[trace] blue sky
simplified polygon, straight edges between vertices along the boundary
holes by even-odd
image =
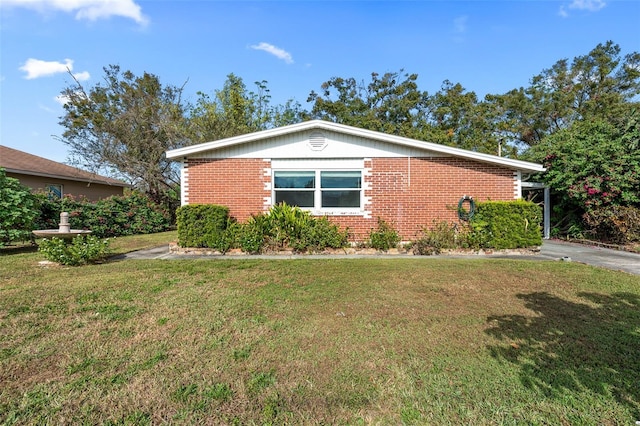
[[[586,54],[598,44],[611,40],[621,46],[623,55],[640,50],[640,0],[460,1],[253,1],[29,0],[0,0],[0,144],[62,162],[67,161],[67,147],[54,138],[65,131],[57,122],[64,111],[57,96],[71,81],[67,68],[88,87],[101,82],[104,66],[115,63],[139,76],[145,71],[159,76],[162,83],[185,87],[184,99],[195,101],[198,90],[209,94],[222,87],[228,73],[239,75],[250,89],[254,81],[267,80],[274,105],[293,98],[308,110],[307,95],[333,76],[369,81],[371,72],[405,71],[418,74],[419,88],[434,94],[447,78],[482,97],[489,93],[498,94],[529,85],[530,79],[559,60]]]

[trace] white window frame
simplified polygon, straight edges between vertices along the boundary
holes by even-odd
[[[275,189],[275,173],[282,171],[315,172],[314,207],[310,208],[301,207],[302,210],[310,211],[312,215],[337,216],[361,216],[365,214],[364,206],[365,202],[364,190],[365,188],[364,177],[365,177],[363,160],[272,160],[271,176],[272,180],[271,196],[272,204],[275,204],[277,187]],[[321,172],[360,172],[360,188],[326,188],[323,190],[358,190],[360,199],[359,207],[340,207],[322,208]]]

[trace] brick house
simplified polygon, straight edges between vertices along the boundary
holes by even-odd
[[[22,185],[30,188],[35,192],[41,191],[46,192],[55,197],[61,197],[65,195],[81,196],[93,201],[115,195],[123,195],[124,189],[130,187],[127,183],[83,170],[15,149],[0,145],[0,167],[4,168],[7,176],[18,179]]]
[[[301,123],[168,151],[166,157],[181,161],[181,204],[217,204],[227,206],[232,216],[241,222],[281,201],[309,210],[314,215],[326,215],[334,222],[349,228],[355,241],[364,239],[381,218],[392,224],[404,240],[412,240],[419,230],[436,222],[458,220],[457,211],[459,200],[466,195],[476,201],[521,199],[524,179],[529,174],[545,170],[542,165],[474,152],[319,120]]]

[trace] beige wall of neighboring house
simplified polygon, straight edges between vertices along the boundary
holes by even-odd
[[[32,176],[8,172],[5,175],[19,180],[21,184],[30,188],[35,192],[47,192],[50,185],[61,186],[62,191],[62,195],[72,195],[75,197],[85,197],[91,201],[95,201],[99,199],[107,198],[114,195],[123,195],[125,187],[121,186],[107,185],[98,183],[84,182],[37,176]]]

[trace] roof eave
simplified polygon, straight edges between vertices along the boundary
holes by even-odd
[[[215,150],[234,145],[246,143],[258,140],[281,136],[291,133],[316,129],[328,130],[400,145],[408,146],[429,151],[461,157],[483,162],[500,165],[517,170],[534,173],[547,170],[539,164],[481,153],[429,142],[416,140],[399,136],[320,120],[313,120],[283,127],[271,129],[191,146],[165,152],[168,159],[176,159],[182,157],[187,157],[193,154]]]
[[[62,175],[50,174],[30,171],[17,169],[8,168],[4,168],[6,172],[31,176],[36,176],[64,180],[69,180],[73,181],[90,183],[94,184],[98,184],[110,186],[130,187],[132,186],[124,182],[113,182],[105,181],[98,179],[91,179],[87,178],[73,177]]]

